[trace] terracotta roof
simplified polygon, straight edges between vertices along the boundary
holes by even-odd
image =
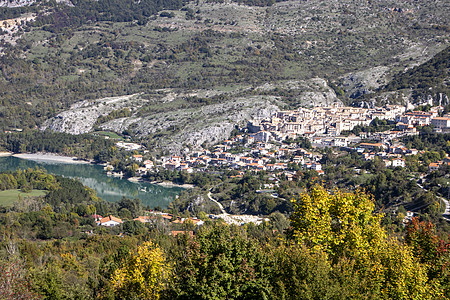
[[[404,114],[407,115],[422,116],[432,116],[432,114],[430,113],[419,111],[415,111],[413,112],[408,112]]]
[[[100,222],[101,224],[105,223],[109,221],[114,221],[119,223],[123,223],[124,222],[120,219],[111,215],[107,217],[101,219]]]
[[[369,146],[380,147],[384,145],[381,143],[362,143],[359,145],[363,146],[361,145],[367,146]]]
[[[190,218],[188,219],[193,222],[195,224],[196,224],[202,221],[203,220]]]

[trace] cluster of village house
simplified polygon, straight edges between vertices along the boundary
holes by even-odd
[[[268,119],[249,120],[248,128],[253,134],[258,141],[267,141],[271,140],[282,141],[288,138],[294,138],[299,135],[318,141],[324,140],[330,143],[329,146],[346,146],[351,141],[345,137],[340,136],[343,131],[351,131],[356,125],[367,126],[375,119],[392,121],[390,122],[396,122],[396,130],[384,133],[386,139],[391,139],[402,135],[417,134],[416,126],[433,125],[436,131],[450,131],[450,116],[438,117],[439,113],[444,109],[442,106],[431,107],[430,111],[426,112],[408,110],[409,102],[406,106],[394,105],[387,105],[383,107],[368,108],[348,107],[319,107],[312,109],[301,108],[297,110],[289,111],[280,111]]]
[[[165,169],[193,172],[194,168],[199,167],[204,168],[208,166],[227,166],[233,169],[258,171],[263,170],[279,172],[283,173],[289,179],[293,178],[293,173],[287,171],[288,167],[288,163],[294,163],[307,169],[315,170],[320,175],[324,174],[320,162],[322,155],[313,153],[299,147],[286,145],[278,146],[268,143],[259,142],[254,145],[249,152],[236,154],[227,153],[227,145],[240,142],[243,136],[236,136],[235,138],[225,141],[225,145],[217,145],[214,152],[208,150],[196,151],[190,156],[172,156],[163,158],[163,165]],[[364,160],[372,160],[378,157],[382,159],[387,167],[405,167],[405,161],[404,156],[411,155],[415,155],[420,152],[416,149],[409,149],[400,144],[392,144],[377,142],[371,143],[359,143],[354,147],[346,147],[347,150],[359,152]],[[429,170],[434,171],[444,164],[450,164],[450,159],[447,158],[439,162],[434,162],[429,165]],[[275,162],[271,159],[274,158]]]
[[[264,170],[271,171],[284,171],[288,169],[288,163],[293,162],[310,169],[316,170],[319,174],[323,174],[321,165],[318,161],[322,158],[320,154],[314,155],[306,150],[296,146],[279,146],[266,142],[255,142],[254,138],[250,136],[239,135],[223,142],[223,144],[214,146],[214,151],[204,150],[194,151],[184,157],[178,156],[163,157],[162,161],[164,168],[171,170],[176,170],[192,172],[194,168],[206,168],[209,166],[226,166],[230,168],[243,171],[247,170],[260,171]],[[234,147],[244,143],[251,150],[241,153],[232,153],[227,151]]]
[[[169,222],[173,224],[182,224],[186,222],[189,222],[194,225],[200,226],[204,224],[204,221],[196,218],[185,218],[175,217],[171,214],[160,212],[147,212],[147,216],[140,216],[132,220],[134,221],[138,221],[142,223],[150,223],[156,221],[158,217],[165,221]],[[123,219],[110,215],[105,217],[95,214],[91,216],[95,219],[98,226],[113,227],[124,223]],[[171,235],[177,236],[175,235],[182,233],[187,233],[192,235],[192,231],[188,231],[182,230],[184,231],[171,231]]]
[[[297,110],[287,111],[280,111],[269,118],[249,121],[247,126],[248,134],[235,136],[215,146],[213,150],[201,149],[195,150],[182,156],[176,155],[162,157],[160,163],[166,169],[172,171],[176,170],[191,173],[195,170],[204,170],[210,166],[216,167],[221,166],[242,171],[248,170],[257,171],[272,171],[285,174],[290,179],[293,173],[287,171],[289,163],[294,163],[304,168],[317,171],[319,175],[325,174],[320,163],[321,155],[312,153],[299,147],[295,143],[284,146],[281,142],[287,139],[294,139],[300,136],[308,138],[312,145],[318,147],[339,147],[353,151],[360,152],[365,160],[371,160],[378,156],[385,162],[386,166],[397,167],[405,167],[404,155],[416,155],[418,150],[408,149],[402,145],[392,144],[392,140],[401,136],[418,134],[416,126],[433,125],[435,132],[450,132],[450,115],[439,117],[439,113],[443,110],[443,106],[433,106],[428,112],[418,111],[412,111],[409,103],[406,106],[394,105],[387,105],[383,107],[368,108],[346,107],[319,107],[312,109],[301,108]],[[358,136],[340,136],[341,132],[345,130],[350,131],[357,125],[367,126],[376,118],[396,123],[396,129],[383,132],[371,133],[362,133]],[[144,175],[155,167],[153,160],[144,160],[144,155],[136,154],[131,157],[142,165],[137,171],[137,175]],[[120,142],[116,145],[127,150],[140,150],[141,145]],[[429,166],[430,172],[449,162],[445,160],[440,162],[434,162]],[[237,154],[236,148],[243,146],[248,150]],[[372,143],[361,143],[362,139],[371,139]]]
[[[392,144],[392,140],[401,136],[418,134],[415,126],[433,125],[436,132],[450,131],[450,116],[438,117],[439,113],[443,110],[442,106],[431,107],[430,112],[414,111],[408,111],[408,107],[396,105],[387,105],[383,107],[379,107],[371,109],[350,107],[320,107],[312,109],[301,108],[293,111],[280,111],[269,118],[249,121],[247,127],[250,134],[237,136],[225,141],[220,145],[215,146],[213,151],[203,149],[191,152],[187,155],[181,156],[174,155],[162,158],[162,164],[165,169],[192,172],[196,169],[203,169],[209,166],[226,166],[233,169],[259,171],[263,170],[284,172],[288,167],[288,163],[295,163],[305,168],[317,171],[319,175],[324,174],[320,163],[321,155],[315,155],[293,144],[290,146],[279,143],[290,138],[294,139],[299,136],[307,137],[311,142],[313,146],[324,147],[340,147],[360,152],[365,160],[370,160],[378,156],[385,162],[386,166],[399,167],[405,167],[404,156],[418,154],[417,149],[408,149],[402,145]],[[396,122],[396,129],[384,132],[354,136],[340,136],[341,131],[351,130],[357,125],[368,126],[375,118]],[[230,153],[230,149],[242,145],[251,147],[249,151],[242,153]],[[433,171],[441,165],[449,163],[445,161],[434,163],[428,167]],[[154,165],[147,161],[142,171],[147,170]],[[373,143],[361,143],[361,138],[369,138]]]

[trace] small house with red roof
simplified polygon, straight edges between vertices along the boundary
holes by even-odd
[[[98,225],[110,227],[116,226],[121,224],[124,222],[119,218],[115,217],[111,215],[108,216],[103,218],[98,222]]]

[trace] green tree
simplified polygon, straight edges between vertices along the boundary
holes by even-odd
[[[429,280],[434,281],[443,287],[443,291],[447,296],[450,295],[450,276],[448,266],[450,263],[450,243],[439,239],[437,235],[434,232],[434,225],[430,222],[420,222],[418,218],[413,218],[407,227],[407,232],[405,238],[406,243],[411,246],[415,257],[419,259],[421,263],[426,264],[428,273]]]
[[[204,228],[198,233],[194,240],[188,240],[184,251],[178,254],[176,267],[178,275],[173,298],[184,299],[270,299],[271,287],[269,280],[268,258],[256,241],[251,239],[239,228],[221,224],[214,224],[213,226]]]
[[[297,241],[304,243],[307,247],[321,249],[333,257],[339,257],[346,255],[351,257],[365,253],[369,250],[379,246],[386,236],[379,223],[382,216],[373,214],[374,204],[371,198],[362,192],[350,193],[342,191],[337,189],[330,193],[323,187],[319,185],[315,185],[310,191],[302,194],[298,200],[292,200],[294,211],[291,217],[292,225],[294,229],[294,236]]]
[[[303,245],[293,243],[291,244],[283,244],[275,248],[270,252],[270,256],[274,258],[271,281],[274,286],[273,293],[273,299],[347,299],[358,296],[360,289],[356,288],[361,284],[361,278],[353,270],[353,265],[346,260],[334,266],[329,261],[326,254],[320,251],[312,252]]]

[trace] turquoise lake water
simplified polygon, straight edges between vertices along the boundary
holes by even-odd
[[[116,178],[107,176],[102,166],[87,164],[68,164],[56,162],[38,161],[27,160],[14,157],[0,157],[0,172],[39,167],[44,169],[51,174],[78,179],[85,185],[95,190],[98,196],[107,201],[112,202],[119,201],[123,197],[140,199],[144,205],[148,205],[151,207],[159,206],[163,208],[167,207],[183,189],[178,187],[166,187],[145,183],[140,183],[131,182],[125,179]]]

